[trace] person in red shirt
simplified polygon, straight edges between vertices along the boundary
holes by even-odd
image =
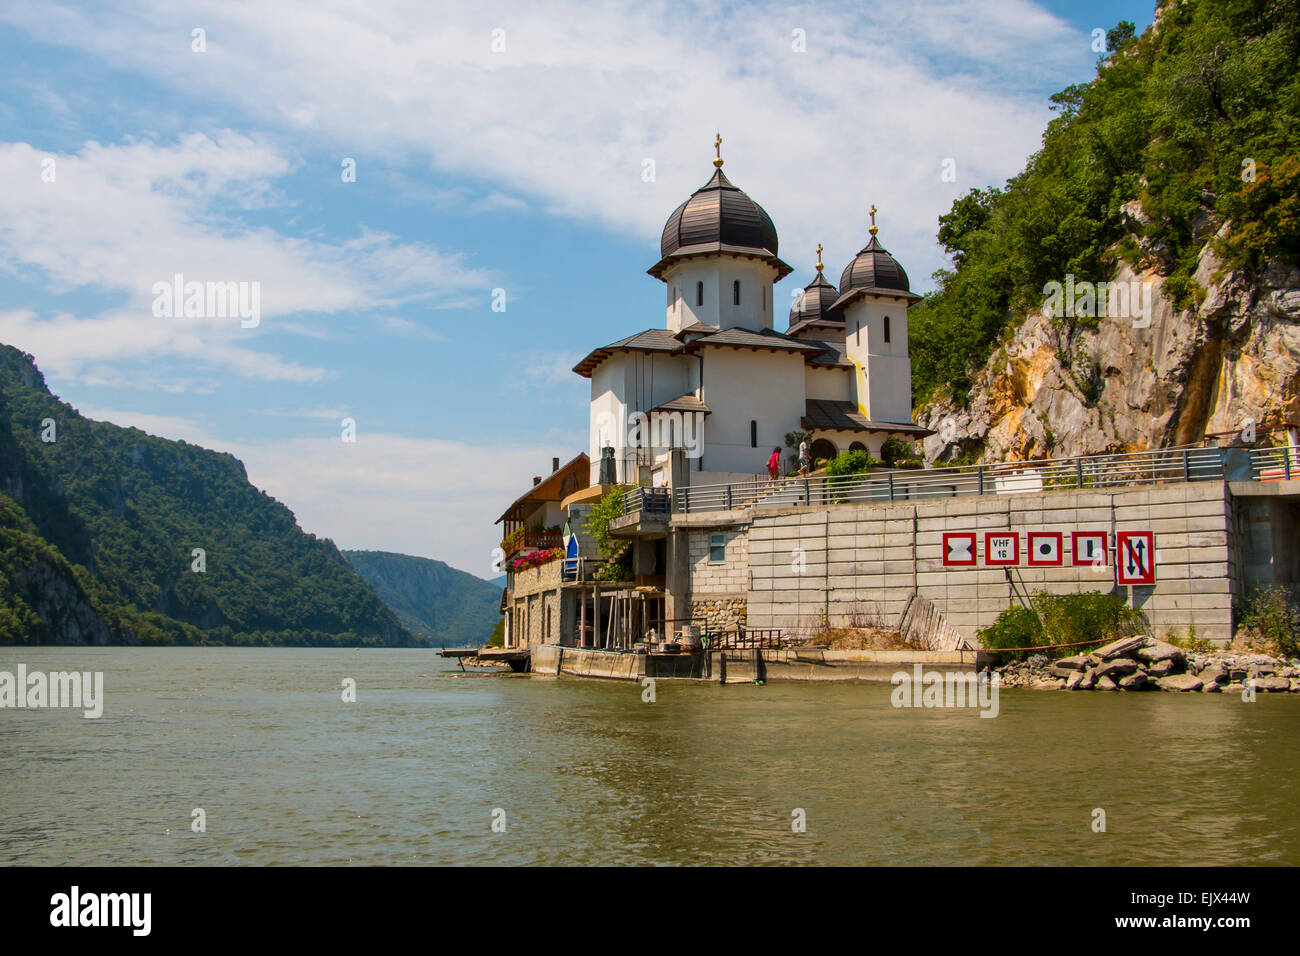
[[[770,482],[774,482],[778,476],[780,455],[780,450],[778,446],[773,450],[767,464],[767,468]]]

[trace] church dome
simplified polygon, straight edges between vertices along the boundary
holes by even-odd
[[[838,291],[825,278],[822,272],[820,268],[813,282],[806,286],[802,295],[797,298],[790,309],[788,330],[794,330],[797,326],[807,323],[834,323],[843,326],[844,318],[829,311],[838,297]]]
[[[680,252],[688,252],[695,246],[720,246],[722,251],[765,253],[774,258],[778,252],[778,239],[775,227],[768,213],[744,192],[730,182],[718,167],[712,178],[674,211],[664,226],[661,239],[661,257],[666,258]]]
[[[841,294],[846,294],[856,289],[910,292],[908,276],[902,267],[879,242],[873,231],[870,241],[844,269],[840,281]]]

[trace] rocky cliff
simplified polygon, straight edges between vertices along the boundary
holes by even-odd
[[[1205,294],[1199,305],[1181,309],[1165,294],[1159,250],[1151,250],[1134,265],[1121,261],[1111,278],[1127,290],[1149,288],[1149,309],[1116,309],[1128,313],[1111,318],[1109,304],[1094,328],[1040,310],[1024,317],[1009,339],[976,374],[968,403],[940,400],[920,410],[918,421],[937,432],[923,443],[928,462],[968,455],[985,462],[1133,451],[1199,442],[1205,435],[1254,429],[1262,436],[1265,429],[1300,420],[1300,269],[1293,264],[1270,263],[1253,279],[1243,272],[1226,270],[1207,241],[1200,253],[1195,278]],[[1139,204],[1125,206],[1135,231],[1144,218]],[[1225,223],[1216,234],[1225,235],[1231,226]]]

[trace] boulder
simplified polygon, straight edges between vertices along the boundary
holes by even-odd
[[[1186,656],[1182,649],[1172,644],[1157,640],[1146,646],[1138,649],[1136,653],[1137,658],[1148,663],[1154,663],[1167,661],[1180,662],[1184,661]]]
[[[1099,665],[1096,669],[1096,677],[1107,676],[1115,677],[1133,674],[1139,670],[1138,662],[1129,658],[1117,658]]]
[[[1206,693],[1220,693],[1222,690],[1221,686],[1217,683],[1213,682],[1204,682],[1201,687],[1201,692]]]
[[[1147,674],[1139,670],[1120,679],[1118,685],[1121,690],[1137,690],[1142,689],[1148,682]]]
[[[1272,692],[1285,692],[1290,690],[1290,680],[1286,678],[1263,676],[1254,678],[1254,685],[1257,691]]]
[[[1289,681],[1290,685],[1289,688],[1290,692],[1300,692],[1300,678],[1290,678]]]
[[[1095,682],[1095,689],[1099,691],[1113,691],[1117,690],[1117,684],[1109,677],[1104,675],[1097,678]]]
[[[1147,669],[1148,675],[1153,678],[1160,678],[1173,674],[1179,663],[1173,659],[1165,659],[1152,663]]]
[[[1210,663],[1197,674],[1203,682],[1218,684],[1222,684],[1227,682],[1229,678],[1229,671],[1222,663],[1217,661]]]
[[[1245,688],[1243,684],[1234,682],[1220,685],[1221,691],[1226,694],[1236,694],[1240,695],[1244,692]]]
[[[1077,671],[1073,671],[1066,679],[1064,689],[1072,691],[1079,689],[1085,677],[1084,673]],[[1293,683],[1300,684],[1299,680]]]
[[[1133,655],[1140,649],[1151,643],[1150,639],[1142,635],[1139,635],[1120,639],[1096,649],[1089,656],[1098,662],[1102,662]]]
[[[1030,688],[1034,690],[1059,690],[1063,685],[1063,681],[1055,679],[1040,679],[1034,681]]]
[[[1083,674],[1079,683],[1076,689],[1083,690],[1091,690],[1095,687],[1096,678],[1095,669],[1090,669]]]
[[[1203,681],[1198,677],[1188,674],[1180,674],[1163,677],[1156,681],[1157,686],[1162,690],[1176,692],[1190,692],[1199,691],[1203,685]]]
[[[1084,671],[1089,667],[1088,655],[1076,655],[1059,659],[1055,662],[1054,666],[1076,671]]]
[[[1271,677],[1276,675],[1276,667],[1270,663],[1255,662],[1248,666],[1247,675],[1253,678],[1258,677]]]

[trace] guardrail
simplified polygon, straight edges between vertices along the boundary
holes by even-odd
[[[623,498],[623,515],[629,515],[639,511],[643,518],[654,516],[668,517],[671,510],[671,497],[669,489],[640,486],[625,491]]]
[[[1227,476],[1223,448],[1187,446],[1145,452],[915,470],[908,469],[840,476],[788,477],[772,482],[764,479],[675,489],[674,508],[681,512],[720,510],[742,507],[781,507],[876,501],[918,500],[965,495],[1028,493],[1053,489],[1080,489],[1202,480],[1222,480]],[[1285,449],[1256,450],[1281,453],[1278,467],[1288,468],[1291,461],[1300,477],[1300,455],[1288,456]],[[1253,467],[1252,477],[1261,477]]]
[[[1277,447],[1275,448],[1252,449],[1250,453],[1253,478],[1260,481],[1277,480],[1288,480],[1300,478],[1300,447]]]

